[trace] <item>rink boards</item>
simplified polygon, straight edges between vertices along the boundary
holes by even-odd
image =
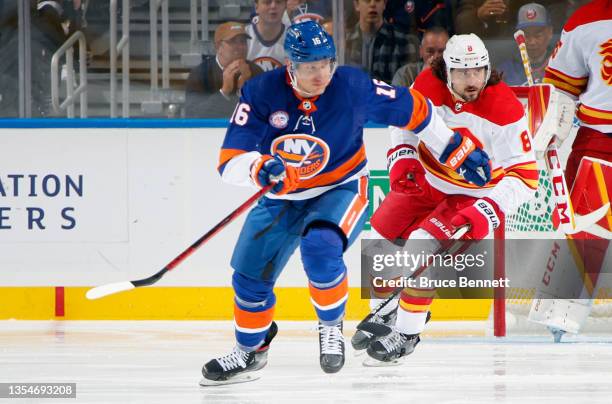
[[[35,319],[63,318],[70,319],[228,319],[232,317],[231,271],[228,264],[243,218],[231,224],[155,286],[92,302],[85,300],[84,293],[89,287],[110,282],[138,279],[150,275],[158,270],[252,194],[255,190],[223,184],[215,171],[225,128],[21,128],[0,130],[0,142],[3,152],[0,170],[0,318]],[[277,318],[296,320],[314,318],[299,257],[295,253],[277,284]],[[371,210],[377,206],[387,185],[384,173],[389,136],[386,128],[368,128],[365,137],[372,179],[370,188]],[[435,302],[433,309],[437,319],[487,319],[490,303],[485,300]],[[358,243],[345,254],[351,288],[347,316],[356,320],[367,311],[368,302],[359,297],[360,263]]]

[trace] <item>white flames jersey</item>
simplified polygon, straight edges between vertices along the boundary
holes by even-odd
[[[544,82],[549,83],[579,100],[577,116],[582,122],[584,126],[597,130],[603,133],[612,133],[612,0],[595,0],[580,8],[573,14],[565,25],[559,41],[553,53],[545,74]]]
[[[265,41],[260,35],[256,28],[256,24],[252,23],[247,25],[246,30],[247,34],[251,37],[248,41],[248,47],[247,60],[254,62],[265,71],[271,70],[284,64],[285,57],[284,44],[286,29],[284,25],[280,35],[272,41]]]
[[[508,86],[503,82],[485,87],[478,99],[472,102],[465,103],[455,100],[445,83],[436,77],[430,69],[426,69],[416,77],[413,88],[432,101],[436,114],[442,117],[445,124],[451,128],[468,128],[472,134],[475,144],[486,152],[491,159],[492,179],[489,183],[482,187],[470,183],[453,170],[439,162],[439,155],[421,142],[409,131],[392,128],[392,148],[404,144],[410,144],[417,147],[420,161],[425,169],[428,183],[443,193],[468,195],[479,198],[488,197],[495,201],[503,212],[507,215],[514,213],[520,205],[534,197],[538,182],[538,172],[528,130],[527,122],[523,106]]]

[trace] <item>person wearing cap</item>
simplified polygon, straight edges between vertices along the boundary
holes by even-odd
[[[543,78],[545,69],[553,49],[553,29],[550,20],[549,14],[543,5],[536,3],[529,3],[524,5],[519,9],[518,16],[518,22],[515,29],[524,30],[527,50],[531,66],[532,75],[535,83],[540,83]],[[518,48],[511,58],[505,61],[500,64],[500,69],[504,74],[504,81],[510,85],[527,85],[527,80]]]
[[[203,55],[202,62],[190,72],[186,86],[185,116],[189,118],[228,118],[233,111],[238,100],[239,92],[244,82],[255,75],[262,73],[262,69],[252,62],[246,60],[247,52],[247,40],[251,37],[246,33],[244,24],[230,21],[219,25],[215,32],[214,38],[216,55]]]
[[[513,42],[513,33],[517,23],[518,9],[534,0],[463,0],[458,3],[455,21],[456,34],[466,34],[473,33],[484,39],[504,39]],[[566,2],[557,0],[541,0],[537,2],[546,8],[555,31],[559,33],[566,17]]]

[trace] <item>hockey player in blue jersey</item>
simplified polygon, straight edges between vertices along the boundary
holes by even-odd
[[[221,150],[218,170],[225,182],[237,185],[263,187],[276,181],[276,185],[251,211],[246,219],[232,257],[236,346],[230,354],[211,360],[203,366],[201,386],[243,382],[258,378],[257,371],[266,366],[268,346],[278,330],[273,318],[275,303],[274,284],[293,252],[299,246],[313,306],[319,321],[320,365],[324,372],[335,373],[343,367],[345,346],[342,324],[348,293],[347,271],[343,259],[344,252],[355,240],[363,227],[368,206],[366,157],[363,141],[363,125],[369,121],[410,129],[430,147],[441,153],[454,135],[432,111],[431,104],[418,92],[404,88],[397,88],[370,78],[358,69],[336,65],[336,52],[332,38],[314,21],[292,25],[287,31],[285,45],[287,66],[267,72],[248,81],[243,88],[241,98],[231,119]],[[469,149],[472,157],[482,157],[480,150]],[[483,157],[478,164],[487,165]]]

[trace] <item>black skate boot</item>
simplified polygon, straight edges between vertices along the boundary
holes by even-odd
[[[359,355],[363,354],[371,342],[373,342],[377,337],[371,333],[367,331],[361,330],[357,330],[351,339],[351,344],[355,352],[355,355]],[[394,310],[384,315],[377,314],[372,317],[369,322],[387,326],[390,331],[394,324],[397,316],[397,306]]]
[[[373,341],[367,349],[368,358],[363,362],[364,366],[391,366],[401,364],[400,358],[404,357],[412,353],[420,340],[419,334],[403,334],[393,330],[389,335]]]
[[[322,369],[325,373],[336,373],[343,367],[345,360],[345,344],[342,332],[343,325],[341,321],[339,324],[332,326],[328,326],[319,324],[320,365]]]
[[[231,353],[222,357],[211,360],[204,365],[202,369],[202,373],[204,377],[200,382],[200,386],[210,386],[239,383],[257,380],[260,376],[258,371],[262,369],[267,363],[267,356],[269,347],[272,340],[278,332],[278,328],[275,322],[272,322],[262,346],[255,351],[247,352],[235,347]]]

